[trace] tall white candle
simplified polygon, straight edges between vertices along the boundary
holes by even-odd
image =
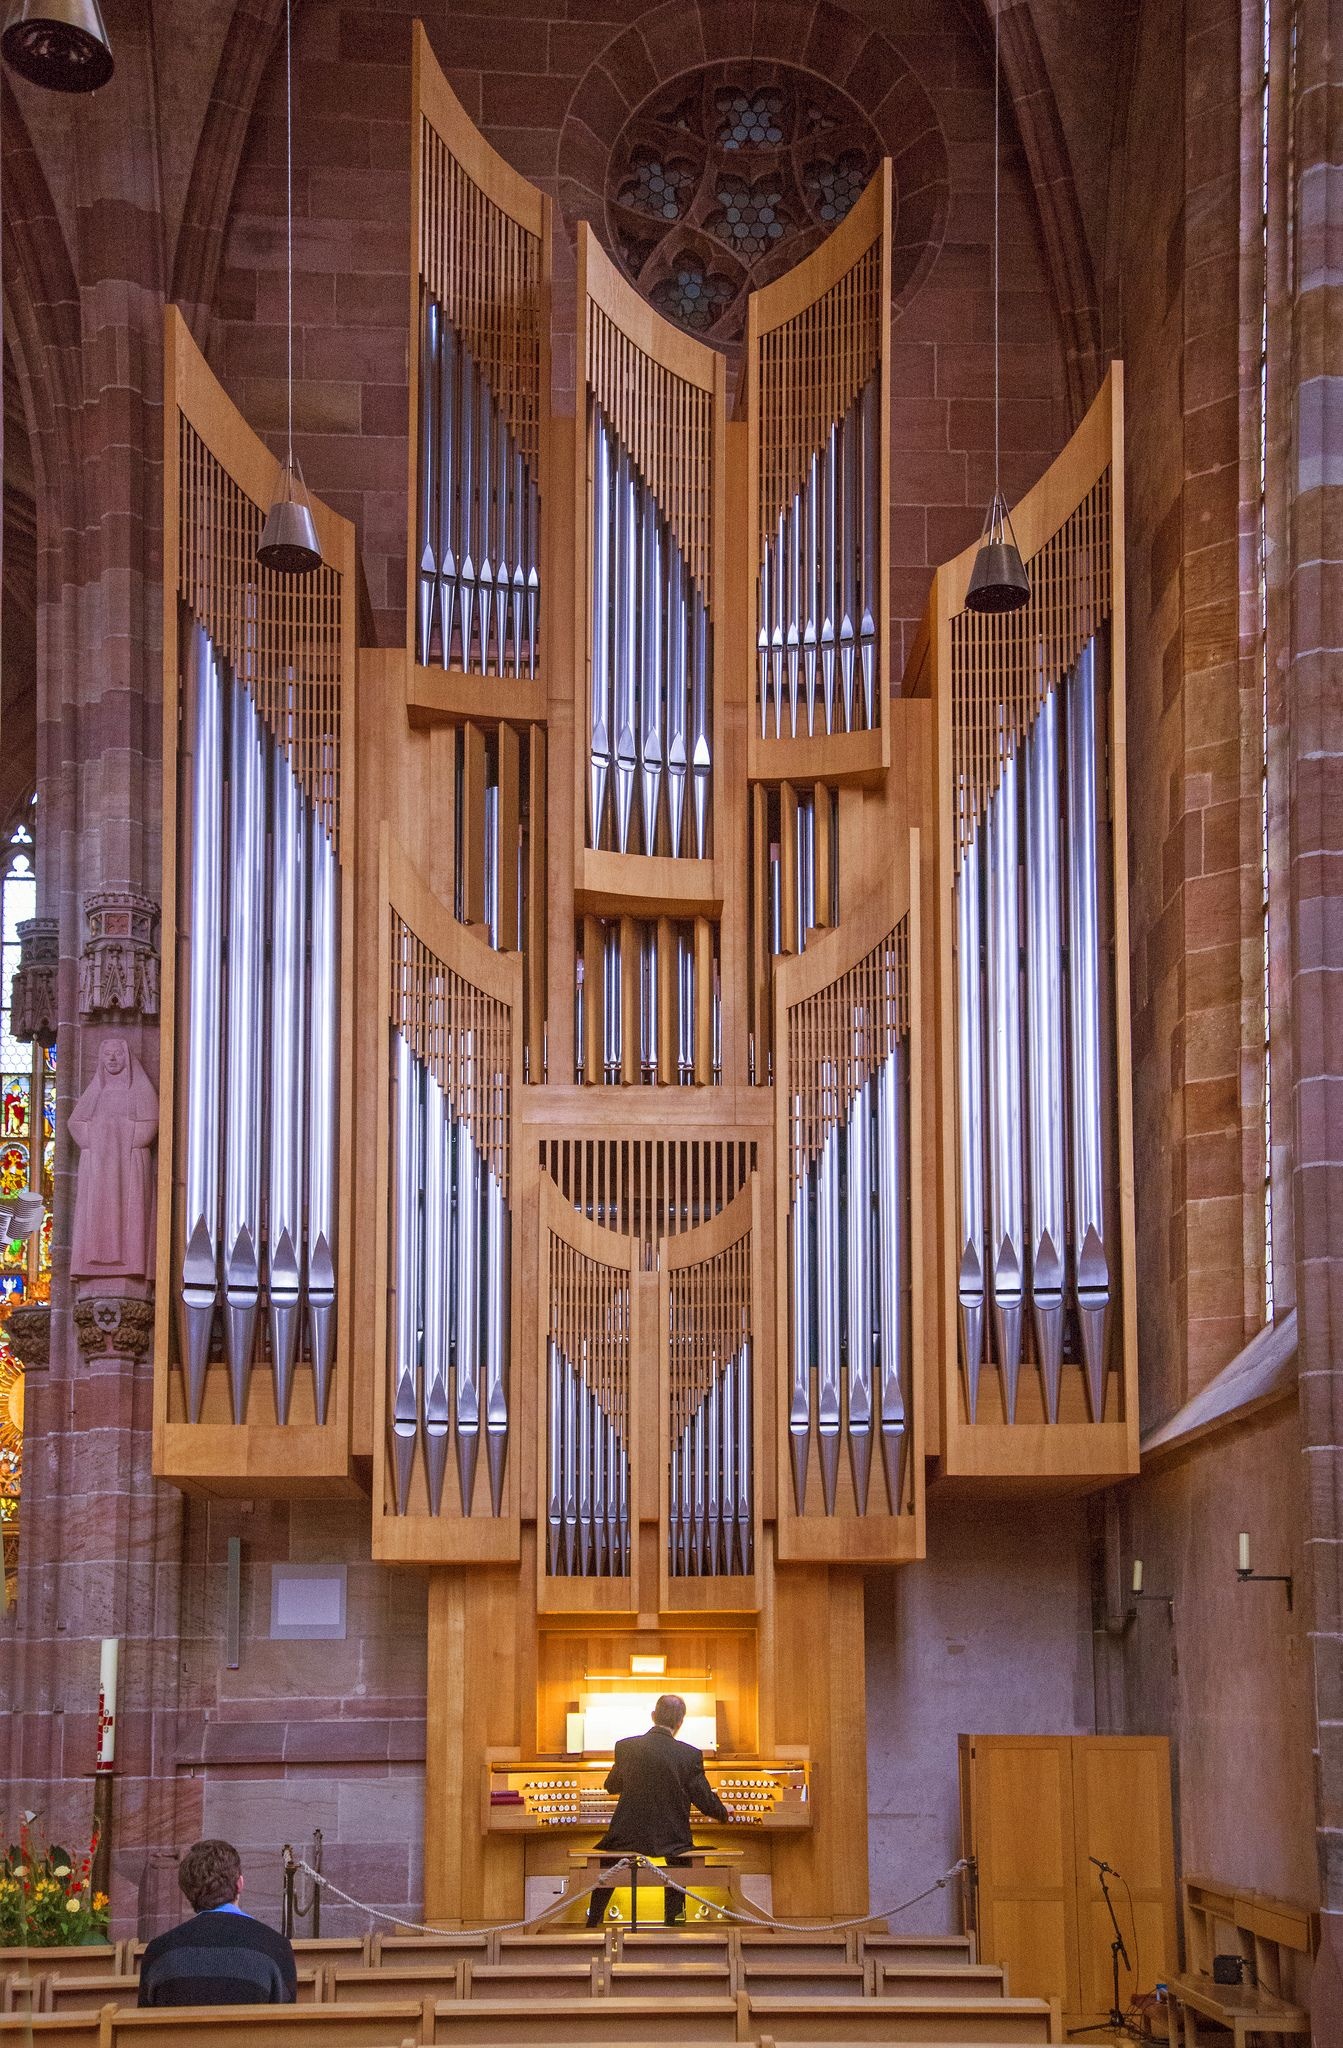
[[[1136,1557],[1133,1562],[1132,1577],[1132,1590],[1135,1595],[1141,1593],[1143,1584],[1143,1560]]]
[[[115,1758],[115,1729],[118,1681],[119,1639],[103,1639],[101,1645],[99,1690],[97,1770],[111,1771]]]
[[[1250,1557],[1250,1539],[1248,1533],[1240,1532],[1238,1540],[1238,1569],[1243,1572],[1249,1572],[1251,1568]]]

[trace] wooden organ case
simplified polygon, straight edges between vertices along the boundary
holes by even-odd
[[[637,1731],[657,1690],[692,1694],[744,1864],[784,1915],[860,1912],[867,1905],[864,1574],[924,1555],[926,1483],[1088,1486],[1136,1469],[1123,846],[1119,375],[1017,517],[1036,587],[1017,625],[976,627],[962,610],[968,560],[939,571],[902,695],[893,696],[888,595],[890,166],[823,246],[752,299],[736,417],[727,418],[723,358],[659,317],[579,228],[574,414],[551,401],[551,207],[489,148],[459,107],[417,27],[413,66],[406,646],[355,648],[353,531],[317,504],[324,568],[287,584],[255,567],[255,536],[278,471],[168,313],[165,733],[171,1116],[161,1149],[156,1393],[158,1471],[202,1492],[369,1494],[372,1556],[428,1575],[425,1914],[507,1918],[602,1825],[600,1749],[623,1711]]]

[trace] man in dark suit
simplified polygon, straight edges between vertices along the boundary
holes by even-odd
[[[670,1867],[682,1866],[693,1845],[690,1823],[691,1806],[713,1821],[728,1823],[728,1812],[706,1781],[702,1752],[676,1738],[685,1716],[685,1703],[678,1695],[666,1694],[655,1702],[651,1727],[642,1735],[616,1742],[613,1765],[605,1781],[605,1789],[618,1795],[616,1810],[598,1849],[663,1857]],[[601,1885],[591,1893],[587,1917],[589,1927],[601,1926],[613,1889]],[[679,1887],[664,1886],[664,1917],[668,1926],[684,1918],[685,1898]]]
[[[206,1839],[195,1844],[182,1859],[177,1880],[194,1910],[193,1918],[149,1941],[141,1961],[138,2002],[142,2007],[294,2003],[297,1989],[296,1962],[288,1939],[246,1913],[237,1902],[243,1883],[239,1855],[229,1842]]]

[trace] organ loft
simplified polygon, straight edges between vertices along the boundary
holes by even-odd
[[[401,646],[366,645],[353,526],[314,497],[318,566],[301,575],[256,559],[281,470],[168,306],[164,403],[164,931],[153,1440],[157,1476],[206,1499],[369,1497],[372,1559],[428,1582],[423,1910],[430,1920],[515,1919],[551,1897],[610,1812],[602,1759],[665,1688],[681,1691],[731,1823],[704,1828],[740,1896],[800,1920],[869,1908],[864,1575],[929,1555],[928,1486],[952,1502],[1056,1501],[1138,1470],[1125,728],[1123,369],[1116,361],[1065,449],[1011,512],[1030,597],[1010,614],[967,605],[974,548],[936,570],[921,629],[898,666],[890,598],[893,192],[889,159],[819,246],[750,294],[744,348],[732,361],[651,306],[582,223],[576,240],[574,409],[553,401],[553,206],[477,132],[416,28],[411,93],[408,547]],[[1161,1872],[1144,1914],[1161,1941]]]

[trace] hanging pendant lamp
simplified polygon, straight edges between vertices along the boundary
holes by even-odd
[[[983,614],[1011,613],[1029,602],[1032,587],[1018,547],[1000,480],[1000,111],[999,14],[1000,0],[994,0],[994,241],[993,264],[994,328],[994,440],[995,474],[994,491],[964,600],[966,609]]]
[[[291,0],[286,0],[285,21],[286,39],[287,254],[287,456],[281,475],[279,492],[268,509],[256,553],[257,561],[267,569],[290,576],[306,575],[322,566],[321,550],[304,481],[293,450],[293,199]]]
[[[0,53],[15,72],[29,82],[47,89],[73,93],[92,92],[106,83],[113,75],[114,61],[97,0],[12,0],[0,40]]]

